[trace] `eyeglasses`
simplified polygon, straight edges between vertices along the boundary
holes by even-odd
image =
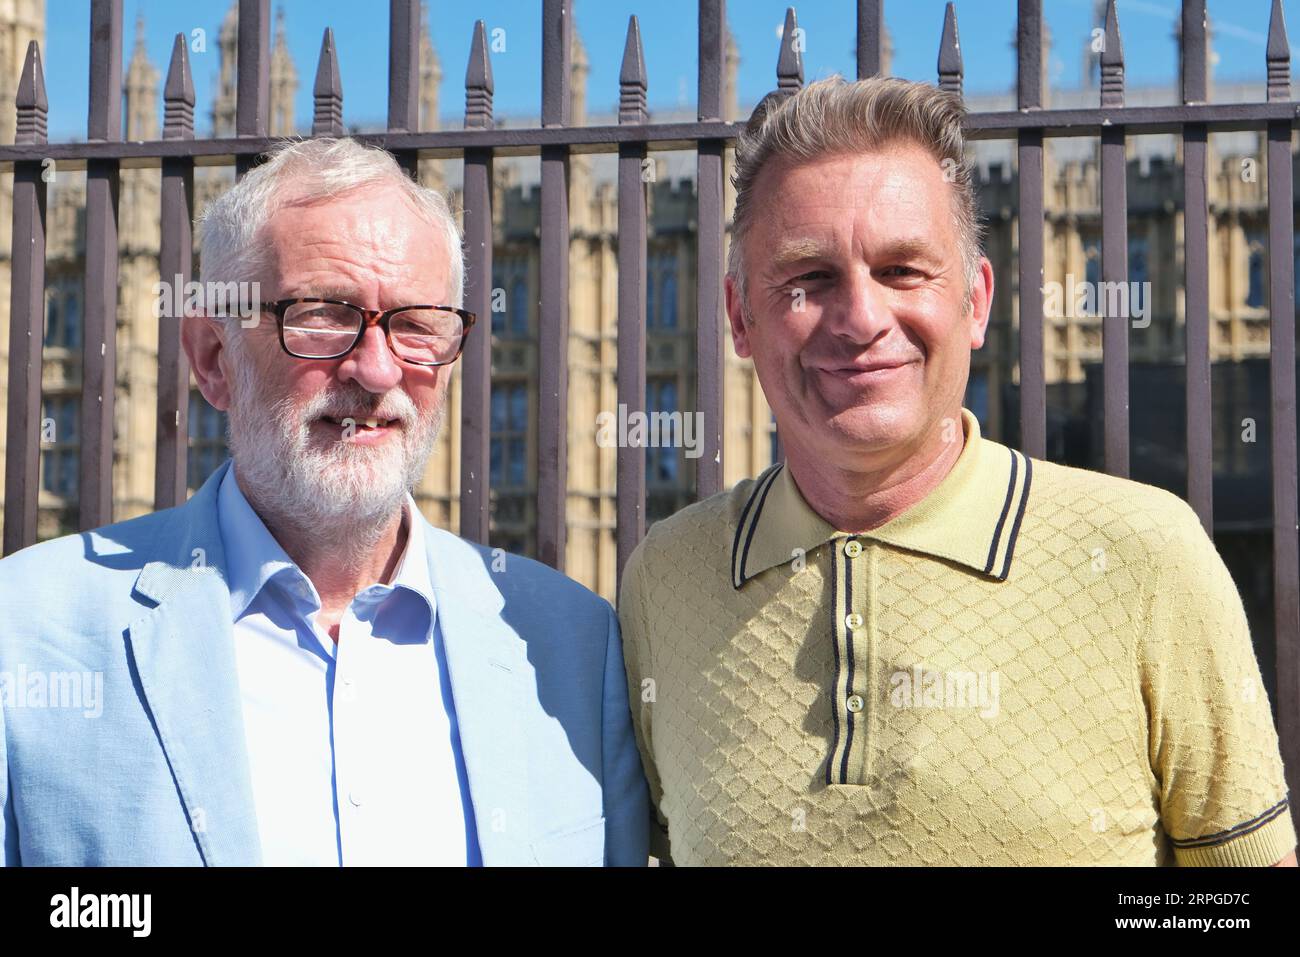
[[[368,327],[377,325],[384,331],[389,348],[402,361],[425,366],[438,366],[452,363],[461,355],[467,334],[478,318],[473,312],[448,306],[432,305],[410,305],[388,310],[369,310],[341,300],[305,297],[263,303],[263,310],[275,314],[282,347],[289,356],[304,359],[336,359],[347,355],[360,343]]]

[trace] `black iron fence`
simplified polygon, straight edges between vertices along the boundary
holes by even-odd
[[[419,1],[390,0],[388,130],[356,137],[387,149],[413,174],[420,158],[463,157],[467,308],[489,316],[492,268],[492,168],[495,155],[540,155],[541,179],[537,549],[541,560],[562,568],[565,546],[568,308],[568,161],[574,152],[618,153],[618,401],[632,411],[645,409],[646,194],[641,167],[649,149],[693,149],[697,154],[697,409],[705,425],[696,492],[702,498],[722,489],[724,153],[739,127],[723,120],[726,0],[698,0],[698,115],[694,122],[648,123],[647,80],[636,17],[629,24],[621,72],[618,125],[570,126],[572,12],[565,0],[542,0],[542,120],[536,128],[495,129],[491,63],[483,23],[475,26],[467,75],[464,129],[418,132]],[[1089,109],[1049,109],[1045,101],[1042,0],[1018,0],[1018,109],[969,115],[971,137],[1015,140],[1018,161],[1019,447],[1030,456],[1045,456],[1047,396],[1043,340],[1044,140],[1055,136],[1101,138],[1102,282],[1127,283],[1126,137],[1168,132],[1181,136],[1184,161],[1187,495],[1208,531],[1213,519],[1207,138],[1214,132],[1265,129],[1269,226],[1271,462],[1274,600],[1279,728],[1292,792],[1300,794],[1300,530],[1297,523],[1297,450],[1292,133],[1297,114],[1281,0],[1273,0],[1268,32],[1264,96],[1258,103],[1213,104],[1208,101],[1206,0],[1181,0],[1181,104],[1126,107],[1123,45],[1114,0],[1106,15],[1099,102]],[[191,280],[195,164],[233,164],[242,175],[269,146],[269,0],[239,0],[236,137],[194,138],[194,94],[184,34],[177,36],[164,90],[165,117],[161,141],[122,141],[122,0],[92,0],[87,142],[49,143],[40,50],[31,43],[18,90],[16,144],[0,147],[0,162],[14,171],[8,419],[3,547],[5,555],[36,541],[44,304],[47,160],[86,173],[79,526],[85,530],[111,522],[119,172],[125,166],[162,166],[160,275]],[[471,337],[462,361],[461,535],[482,542],[488,538],[490,336]],[[175,319],[159,319],[155,505],[162,509],[185,501],[188,371]],[[1103,314],[1104,468],[1119,476],[1130,472],[1128,316]],[[619,448],[617,463],[618,568],[644,533],[645,457],[640,448]],[[343,135],[342,90],[332,34],[326,30],[315,80],[312,136]],[[885,60],[884,0],[856,0],[858,77],[878,74]],[[941,33],[937,83],[960,94],[964,78],[956,11],[949,3]],[[778,57],[777,90],[796,90],[804,80],[794,9],[789,10]]]

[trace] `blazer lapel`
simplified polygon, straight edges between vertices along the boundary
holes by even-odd
[[[522,713],[535,694],[525,643],[501,615],[505,602],[480,554],[472,545],[426,523],[426,539],[439,623],[443,640],[482,859],[485,865],[516,865],[533,863],[529,852],[532,829],[527,800],[527,737]]]
[[[189,503],[174,510],[175,517],[159,540],[175,552],[145,565],[136,582],[136,591],[159,603],[129,624],[127,639],[144,697],[174,777],[205,865],[260,865],[260,846],[246,750],[223,551],[216,513],[216,493],[229,462],[214,473]]]

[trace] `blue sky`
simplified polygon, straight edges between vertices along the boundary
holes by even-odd
[[[616,106],[618,73],[629,14],[638,14],[645,48],[651,110],[693,107],[696,81],[695,30],[697,0],[575,0],[576,23],[589,54],[588,110],[602,113]],[[299,71],[297,121],[308,126],[312,112],[311,90],[323,30],[333,26],[339,50],[346,122],[379,129],[386,116],[387,0],[283,0],[271,9],[284,8],[290,49]],[[482,17],[490,31],[500,27],[506,50],[493,54],[496,111],[504,116],[535,117],[540,109],[540,0],[479,0],[473,3],[430,0],[428,19],[444,72],[441,102],[444,117],[464,109],[463,82],[474,21]],[[144,14],[148,55],[164,74],[176,32],[207,31],[207,53],[191,53],[197,101],[196,125],[199,136],[210,132],[209,110],[218,73],[217,32],[230,0],[125,0],[124,62],[131,56],[137,14]],[[47,37],[42,51],[49,99],[51,141],[84,138],[88,82],[89,0],[47,0]],[[1015,0],[958,0],[957,9],[968,92],[1006,91],[1014,86]],[[1178,59],[1170,33],[1178,17],[1178,0],[1119,0],[1129,84],[1174,84]],[[728,18],[740,50],[739,97],[743,109],[774,86],[778,35],[788,0],[729,0]],[[1269,0],[1209,0],[1218,78],[1255,80],[1262,86]],[[836,72],[854,75],[854,0],[805,0],[795,5],[805,36],[805,74],[809,80]],[[894,47],[893,73],[912,79],[934,81],[944,0],[884,0]],[[1078,86],[1083,50],[1093,25],[1094,0],[1044,0],[1053,43],[1050,66],[1053,85]],[[1300,0],[1285,0],[1291,40],[1300,39]]]

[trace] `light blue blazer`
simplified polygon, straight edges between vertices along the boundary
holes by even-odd
[[[0,845],[8,865],[259,865],[260,843],[246,752],[223,548],[217,520],[217,494],[228,460],[185,505],[23,549],[0,562]],[[426,524],[425,534],[483,862],[488,865],[643,865],[648,858],[648,794],[631,726],[617,618],[607,602],[545,565],[514,555],[494,552]],[[98,716],[89,692],[102,680]]]

